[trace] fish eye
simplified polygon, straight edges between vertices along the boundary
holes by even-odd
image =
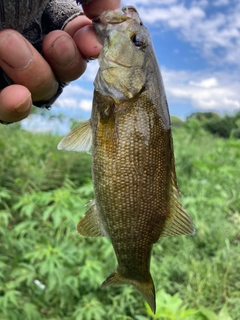
[[[136,47],[143,47],[145,44],[145,40],[142,34],[134,34],[131,38],[132,41]]]

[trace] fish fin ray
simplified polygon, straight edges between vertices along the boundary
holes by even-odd
[[[170,212],[169,216],[166,221],[162,232],[161,233],[160,238],[163,237],[179,235],[193,235],[195,232],[195,227],[190,216],[184,208],[179,198],[181,197],[181,193],[178,186],[173,151],[173,142],[171,137],[172,161],[171,159],[172,164],[171,173],[171,184],[170,207]]]
[[[70,151],[75,151],[80,152],[85,151],[89,153],[92,145],[92,132],[90,120],[89,120],[80,124],[76,127],[66,136],[62,139],[58,145],[58,149],[60,150],[64,149]]]
[[[102,284],[101,287],[103,288],[109,286],[120,285],[125,284],[129,284],[133,285],[149,305],[153,313],[157,312],[156,311],[155,290],[154,284],[151,276],[149,273],[149,278],[144,282],[140,282],[136,280],[127,278],[122,276],[116,269]]]
[[[93,237],[99,237],[108,236],[101,221],[99,217],[99,214],[96,205],[94,201],[92,201],[86,206],[90,206],[90,208],[79,222],[77,225],[77,229],[78,233],[84,236]]]
[[[195,227],[190,216],[184,208],[182,204],[179,199],[180,195],[180,192],[178,188],[175,174],[173,174],[172,177],[171,183],[172,187],[170,199],[170,214],[165,223],[163,231],[161,233],[160,238],[163,237],[179,235],[193,235],[195,232]]]

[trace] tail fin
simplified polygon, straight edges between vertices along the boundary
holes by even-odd
[[[155,291],[154,284],[151,275],[149,275],[149,279],[148,280],[144,282],[140,282],[133,279],[129,279],[124,277],[119,274],[117,270],[115,270],[103,283],[100,287],[105,287],[113,285],[129,284],[133,285],[146,301],[149,305],[153,313],[155,314],[156,310]]]

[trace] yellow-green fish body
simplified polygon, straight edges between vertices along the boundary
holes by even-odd
[[[180,193],[178,189],[175,170],[171,127],[167,103],[161,76],[152,45],[148,30],[144,27],[134,7],[123,7],[122,12],[116,11],[107,11],[94,21],[95,28],[104,46],[99,58],[100,69],[96,78],[92,112],[90,121],[77,127],[60,143],[59,148],[81,151],[91,149],[92,155],[92,169],[95,197],[95,201],[90,204],[90,208],[78,225],[78,232],[83,235],[90,236],[108,236],[111,240],[118,262],[118,267],[107,279],[102,286],[121,284],[132,284],[143,296],[155,313],[155,293],[154,286],[150,272],[150,261],[152,245],[161,237],[194,233],[194,227],[191,219],[178,200]]]

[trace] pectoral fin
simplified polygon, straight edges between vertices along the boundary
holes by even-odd
[[[70,151],[75,151],[79,152],[83,151],[90,152],[90,151],[92,144],[92,132],[90,120],[87,121],[80,124],[70,132],[67,136],[62,139],[58,145],[58,150],[64,149]]]
[[[108,236],[100,219],[96,205],[94,201],[87,205],[91,207],[90,208],[79,222],[77,226],[77,229],[78,233],[84,236],[93,237],[104,236]]]

